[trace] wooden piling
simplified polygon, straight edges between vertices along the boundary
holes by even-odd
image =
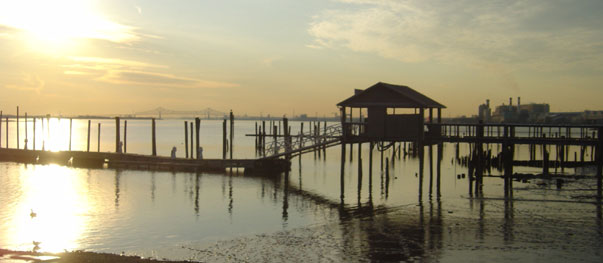
[[[278,153],[277,142],[278,138],[277,137],[278,131],[278,127],[277,125],[273,125],[272,129],[273,145],[275,146],[272,153],[269,154],[276,154]]]
[[[121,151],[119,143],[120,143],[120,119],[119,117],[115,117],[116,135],[115,140],[115,152],[120,153]],[[154,132],[155,127],[154,129],[154,118],[153,121],[153,132]],[[155,136],[153,133],[153,138]]]
[[[328,122],[324,121],[323,130],[323,143],[326,143],[327,139],[327,123]],[[327,144],[323,145],[323,160],[326,160],[326,152],[327,146],[325,145]]]
[[[195,120],[195,153],[196,159],[200,159],[201,158],[199,150],[200,148],[200,127],[201,121],[199,117],[196,117]]]
[[[358,190],[360,191],[361,189],[363,173],[362,164],[362,160],[361,151],[362,143],[358,143]]]
[[[99,121],[98,126],[98,136],[97,147],[97,151],[100,152],[100,143],[101,139],[100,141],[101,135],[101,124]],[[48,122],[47,125],[48,127]]]
[[[345,165],[346,151],[345,142],[342,142],[341,145],[341,151],[340,170],[340,198],[342,205],[344,201],[344,184],[345,180],[344,179],[345,169]]]
[[[289,152],[291,149],[290,140],[289,127],[288,120],[285,116],[283,119],[284,138],[285,146],[285,152]],[[291,157],[290,154],[288,154],[284,157],[288,160],[292,158]]]
[[[25,130],[25,136],[24,149],[27,150],[28,148],[28,137],[27,120],[28,122],[27,112],[25,112],[24,122]]]
[[[599,127],[597,133],[598,140],[597,151],[597,198],[599,203],[601,203],[603,196],[602,190],[603,182],[603,127]]]
[[[188,136],[188,121],[184,121],[184,129],[185,147],[185,158],[189,159],[189,155]]]
[[[227,121],[225,118],[223,121],[223,134],[222,147],[223,153],[222,155],[223,159],[226,159],[227,153]]]
[[[123,144],[123,152],[126,153],[127,153],[127,120],[124,120],[124,134],[123,141],[124,139]]]
[[[258,123],[256,120],[255,125],[254,137],[255,141],[255,149],[256,157],[259,151],[259,145],[258,140],[259,136],[258,131]]]
[[[543,172],[542,172],[544,176],[548,176],[549,174],[549,154],[546,148],[545,147],[543,154]]]
[[[33,134],[32,135],[33,138],[32,143],[32,149],[35,150],[36,150],[36,119],[37,118],[33,117],[32,130]],[[1,123],[1,119],[0,117],[0,121]]]
[[[315,143],[317,144],[321,142],[321,137],[320,132],[321,130],[320,125],[320,121],[317,121],[316,137]],[[317,152],[319,160],[321,157],[321,148],[320,146],[316,146],[315,149]]]
[[[371,141],[369,144],[369,174],[368,172],[369,178],[369,196],[372,195],[372,179],[373,161],[373,154],[374,142]]]
[[[229,143],[230,149],[229,153],[230,155],[230,159],[233,159],[233,155],[234,137],[234,115],[231,109],[230,114],[230,139]]]
[[[262,156],[266,156],[265,148],[266,144],[266,122],[264,121],[262,121],[262,131],[261,142],[261,146]],[[303,123],[302,124],[303,126]]]
[[[156,144],[156,122],[155,118],[152,118],[152,155],[155,156],[157,155]]]
[[[91,120],[88,120],[87,133],[87,152],[91,151],[90,150],[90,136],[91,124]]]
[[[382,149],[378,150],[380,151],[380,171],[383,172],[384,170],[384,150]]]
[[[6,117],[6,148],[9,148],[9,119],[10,118]]]
[[[192,120],[189,124],[189,129],[190,143],[190,147],[185,150],[190,152],[190,154],[189,155],[192,160],[194,157],[194,141],[193,137],[194,137],[193,127],[193,123]]]

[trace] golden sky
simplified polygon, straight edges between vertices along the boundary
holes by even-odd
[[[507,1],[361,0],[226,0],[222,1],[164,0],[53,0],[0,1],[0,109],[12,113],[17,105],[31,114],[127,114],[159,107],[181,110],[199,110],[209,107],[226,112],[231,109],[239,114],[286,114],[331,115],[337,111],[335,104],[352,95],[354,89],[366,88],[379,81],[409,86],[447,106],[443,116],[476,115],[478,105],[489,99],[493,105],[507,103],[509,97],[522,97],[522,103],[547,102],[553,111],[603,110],[603,22],[603,2],[599,0],[566,1],[556,0]]]

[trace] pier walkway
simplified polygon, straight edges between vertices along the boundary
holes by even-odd
[[[175,158],[147,155],[124,153],[100,152],[72,151],[47,151],[15,149],[0,148],[0,161],[16,162],[34,164],[45,164],[54,163],[62,165],[85,168],[106,168],[121,169],[144,170],[179,171],[197,172],[206,171],[223,172],[227,169],[236,169],[241,168],[247,173],[278,173],[289,170],[289,162],[282,159],[207,159],[199,160],[195,159]]]

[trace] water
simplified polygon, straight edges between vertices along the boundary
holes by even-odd
[[[130,254],[148,257],[208,261],[347,261],[383,260],[406,261],[573,261],[580,260],[600,262],[603,245],[601,206],[593,204],[596,185],[594,179],[567,179],[561,190],[551,181],[538,179],[514,183],[514,200],[504,200],[503,180],[497,177],[484,177],[483,198],[470,196],[468,178],[457,177],[468,170],[452,161],[455,154],[454,144],[444,144],[441,166],[440,197],[437,188],[437,148],[433,146],[431,162],[427,146],[421,190],[420,160],[415,158],[397,158],[391,168],[389,181],[380,171],[380,152],[374,151],[372,179],[368,170],[368,143],[362,147],[362,180],[358,181],[358,148],[354,146],[352,163],[346,156],[343,189],[340,183],[340,147],[327,149],[326,160],[310,153],[292,160],[291,173],[275,176],[231,174],[120,171],[105,169],[81,169],[55,165],[29,165],[0,162],[0,247],[26,251],[34,249],[33,241],[40,242],[39,251],[81,250]],[[168,156],[173,145],[178,147],[178,156],[184,156],[184,120],[161,120],[157,122],[158,154]],[[128,120],[127,152],[149,154],[151,150],[150,120]],[[69,120],[51,119],[50,132],[41,130],[38,121],[36,148],[41,149],[40,138],[44,137],[46,149],[57,150],[68,149]],[[222,121],[201,121],[201,142],[206,158],[221,158]],[[238,120],[235,124],[234,158],[254,158],[254,138],[243,135],[254,132],[255,122]],[[72,150],[86,150],[87,121],[73,120]],[[101,152],[115,149],[114,120],[103,120],[101,126]],[[529,159],[528,147],[517,147],[516,159]],[[91,149],[96,150],[97,121],[92,121]],[[584,170],[564,169],[564,175],[585,174]],[[515,172],[538,172],[542,169],[516,167]],[[469,151],[468,145],[460,144],[460,153],[465,156]],[[292,121],[293,134],[297,134],[300,124]],[[391,158],[391,151],[385,151],[384,155]],[[15,138],[12,124],[10,138]],[[497,146],[491,145],[492,151],[497,153]]]

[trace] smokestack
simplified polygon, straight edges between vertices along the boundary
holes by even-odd
[[[509,100],[509,106],[512,106],[512,97],[510,97]]]
[[[519,96],[517,99],[517,105],[518,113],[520,110],[520,105],[521,107],[520,98]]]

